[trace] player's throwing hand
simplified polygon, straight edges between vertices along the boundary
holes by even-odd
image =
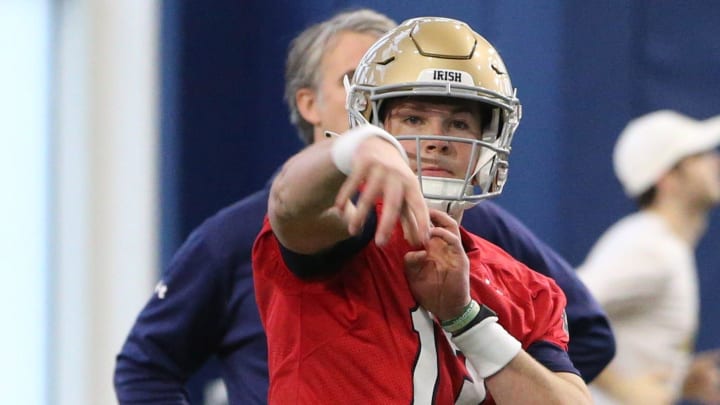
[[[370,210],[374,208],[377,201],[381,199],[383,203],[383,208],[376,231],[375,240],[378,245],[385,245],[398,219],[402,222],[406,238],[411,244],[419,246],[428,240],[430,221],[427,207],[418,180],[405,159],[404,151],[397,141],[393,142],[394,138],[382,129],[371,125],[367,125],[347,132],[339,137],[333,147],[333,156],[339,169],[343,171],[345,156],[349,154],[350,162],[346,180],[338,192],[334,206],[343,213],[348,225],[348,231],[352,236],[359,232]],[[351,199],[362,187],[362,191],[355,205],[351,204]]]

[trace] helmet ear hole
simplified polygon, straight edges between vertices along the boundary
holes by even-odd
[[[352,108],[359,111],[365,111],[368,106],[368,103],[365,97],[364,98],[362,94],[355,94],[355,95],[352,100],[351,104],[351,108]]]
[[[499,190],[502,190],[506,181],[508,177],[508,166],[506,162],[502,161],[498,163],[497,168],[496,174],[494,182],[495,182],[494,187]]]

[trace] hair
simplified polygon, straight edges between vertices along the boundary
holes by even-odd
[[[650,207],[654,203],[657,193],[657,187],[653,185],[649,189],[645,191],[635,198],[635,203],[639,209],[644,209]]]
[[[436,103],[442,104],[455,105],[462,103],[471,103],[479,106],[478,111],[483,129],[483,130],[491,124],[494,107],[482,102],[469,99],[465,99],[456,97],[442,96],[404,96],[400,97],[389,98],[380,104],[378,114],[378,120],[380,123],[384,123],[389,112],[389,108],[393,106],[397,102],[402,100],[411,99],[417,101]]]
[[[640,209],[645,209],[651,207],[655,203],[657,196],[658,192],[657,181],[653,185],[639,195],[634,199],[636,206]],[[669,169],[665,173],[665,174],[673,172],[682,171],[687,158],[698,154],[691,154],[691,155],[683,157],[678,161]],[[704,152],[700,152],[699,154]]]
[[[313,125],[305,120],[299,112],[296,100],[296,92],[303,88],[317,89],[322,78],[320,66],[323,56],[335,35],[344,31],[367,34],[375,34],[379,37],[397,26],[396,22],[384,15],[369,9],[361,9],[339,13],[328,20],[310,26],[293,39],[289,47],[285,71],[285,87],[284,96],[289,108],[290,121],[297,129],[301,140],[306,144],[311,144],[313,140]]]

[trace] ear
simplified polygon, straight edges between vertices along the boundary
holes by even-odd
[[[297,107],[300,114],[306,121],[315,126],[320,124],[320,118],[317,109],[317,96],[315,91],[309,88],[302,88],[297,91],[295,95]]]
[[[658,194],[663,194],[668,193],[673,194],[677,192],[682,189],[683,183],[683,179],[678,175],[677,170],[673,169],[665,173],[659,178],[655,184],[656,189]]]

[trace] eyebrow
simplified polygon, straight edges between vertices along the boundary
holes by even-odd
[[[428,111],[428,104],[438,105],[434,103],[426,101],[421,101],[403,100],[398,103],[394,108],[412,108],[423,111]],[[468,113],[472,114],[473,110],[471,106],[463,104],[458,105],[451,103],[438,103],[441,105],[450,106],[451,108],[450,113]]]

